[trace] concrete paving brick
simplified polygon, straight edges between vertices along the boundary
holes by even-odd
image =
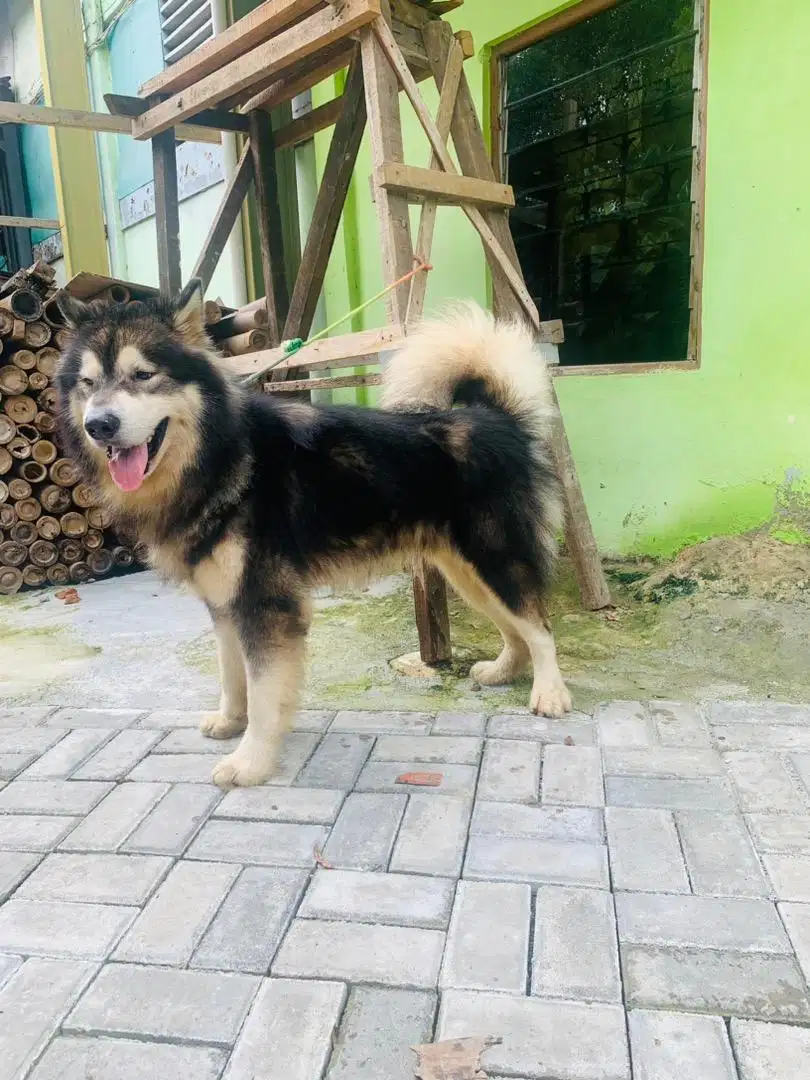
[[[781,811],[797,814],[806,813],[810,807],[810,794],[801,790],[797,782],[788,772],[778,757],[772,754],[741,752],[730,752],[723,755],[724,762],[737,791],[741,809],[746,812],[766,812]]]
[[[392,871],[456,877],[460,874],[466,842],[467,830],[472,804],[469,799],[448,796],[438,800],[426,795],[414,794],[410,796],[391,860],[390,867]]]
[[[224,1050],[200,1046],[183,1046],[105,1037],[60,1036],[50,1045],[30,1076],[30,1080],[152,1080],[156,1077],[194,1078],[194,1080],[218,1080],[228,1056]]]
[[[326,1075],[327,1080],[413,1080],[415,1059],[411,1047],[431,1040],[436,997],[432,992],[357,986],[352,989],[345,1008]]]
[[[62,708],[49,715],[46,721],[47,725],[65,728],[102,728],[119,729],[128,728],[143,715],[143,711],[124,709],[102,709]]]
[[[809,706],[769,701],[762,703],[739,701],[722,701],[711,704],[709,714],[711,722],[719,724],[738,722],[769,724],[790,724],[807,725],[810,721],[810,711]]]
[[[499,803],[476,800],[470,828],[471,834],[498,835],[543,839],[581,841],[601,844],[605,837],[601,811],[589,808],[554,806],[529,806],[522,804]]]
[[[431,719],[428,713],[394,712],[373,712],[339,711],[329,728],[333,732],[353,732],[371,734],[403,733],[414,734],[429,734],[431,729]]]
[[[0,903],[13,893],[18,886],[23,882],[40,861],[42,854],[27,852],[4,852],[0,858]],[[0,819],[0,830],[2,827],[2,819]]]
[[[479,713],[440,712],[433,723],[432,734],[436,735],[457,736],[483,736],[486,728],[486,714]]]
[[[543,744],[516,740],[501,740],[489,738],[486,745],[477,790],[478,798],[487,800],[535,804],[539,799],[541,763],[543,750]]]
[[[175,865],[163,883],[122,939],[114,955],[114,960],[153,964],[183,965],[188,962],[238,875],[238,869],[222,863],[183,862]]]
[[[604,796],[600,754],[596,747],[550,745],[546,747],[543,758],[542,799],[543,804],[568,804],[599,807],[604,805]]]
[[[803,783],[808,793],[810,793],[810,754],[794,754],[789,757],[789,761]]]
[[[99,960],[107,956],[138,913],[138,908],[78,903],[32,901],[12,898],[0,910],[0,950],[57,958]]]
[[[769,725],[753,723],[736,723],[723,725],[712,724],[711,729],[712,736],[720,750],[727,751],[788,751],[806,752],[810,751],[810,726],[805,727],[786,725]]]
[[[702,779],[723,776],[722,762],[719,754],[712,750],[687,747],[653,747],[648,749],[629,749],[607,748],[603,752],[605,774],[612,776],[663,778],[667,777],[684,780]]]
[[[211,775],[217,758],[210,754],[194,754],[190,753],[174,754],[151,753],[143,759],[128,773],[127,777],[129,781],[201,784],[211,783]]]
[[[54,746],[35,761],[26,771],[23,779],[28,780],[55,779],[66,779],[96,750],[115,733],[109,729],[95,729],[89,728],[70,731]],[[87,779],[104,779],[89,776]]]
[[[621,944],[623,978],[627,1006],[678,1010],[743,1017],[806,1022],[810,1019],[810,1005],[800,971],[791,957],[715,950],[686,950]]]
[[[328,829],[320,826],[260,821],[242,821],[218,819],[206,823],[188,850],[187,858],[270,866],[311,867],[314,862],[314,852],[323,848],[329,833]]]
[[[762,856],[765,867],[778,899],[787,901],[810,902],[810,856],[805,855],[778,853],[766,853]]]
[[[646,808],[679,809],[704,809],[719,812],[733,812],[736,808],[736,801],[725,779],[703,780],[688,780],[605,776],[606,801],[609,805]]]
[[[0,814],[75,815],[87,814],[111,790],[112,784],[93,781],[46,780],[30,780],[18,779],[8,784],[0,793]]]
[[[810,816],[759,814],[747,814],[745,820],[750,834],[758,851],[770,851],[793,852],[799,854],[810,854]]]
[[[613,900],[609,891],[541,886],[536,893],[531,991],[536,996],[615,1003],[622,1002]]]
[[[661,745],[702,748],[710,748],[710,742],[708,726],[698,707],[675,702],[659,700],[649,703],[649,709],[657,737]]]
[[[810,1029],[785,1025],[735,1019],[730,1022],[731,1038],[739,1069],[739,1080],[799,1080],[810,1075]]]
[[[676,819],[693,891],[699,894],[738,896],[769,896],[770,890],[741,818],[736,815],[710,813],[706,811],[677,811]]]
[[[366,982],[431,990],[436,987],[446,934],[437,930],[397,926],[296,919],[287,933],[271,969],[274,975],[297,978],[339,979],[354,982]]]
[[[337,870],[318,870],[315,875],[298,910],[298,918],[388,924],[439,929],[447,929],[455,888],[455,881],[413,875]]]
[[[56,710],[56,706],[50,705],[43,706],[30,706],[4,707],[0,708],[0,728],[16,728],[35,727],[41,724]]]
[[[476,880],[497,880],[555,884],[576,885],[598,888],[608,888],[607,849],[601,845],[577,842],[547,841],[511,837],[476,835],[469,838],[463,877]]]
[[[528,885],[500,883],[463,881],[458,884],[439,983],[441,989],[496,990],[524,994],[526,989],[531,911],[531,891]]]
[[[69,733],[64,729],[59,729],[43,727],[17,728],[4,729],[0,726],[0,753],[5,754],[9,753],[38,756],[44,754]]]
[[[156,710],[146,714],[136,723],[136,727],[146,729],[168,730],[180,727],[199,727],[204,714],[202,710]]]
[[[296,781],[296,787],[338,789],[346,791],[351,790],[368,757],[374,743],[373,735],[342,733],[332,733],[324,737],[307,763],[301,771]]]
[[[349,794],[342,808],[323,851],[324,858],[336,869],[375,870],[385,870],[388,863],[407,800],[405,795],[386,796],[378,794]]]
[[[266,974],[307,882],[306,871],[283,868],[247,867],[240,875],[203,937],[190,962],[191,967]]]
[[[272,777],[266,782],[271,785],[282,786],[289,786],[294,782],[311,757],[318,743],[320,738],[317,734],[293,731],[285,736],[278,763]],[[317,786],[310,784],[306,786]]]
[[[645,709],[641,702],[629,701],[617,701],[599,707],[596,713],[596,719],[599,742],[604,747],[648,747],[652,745],[652,728]]]
[[[142,905],[171,867],[171,860],[163,857],[110,854],[70,854],[60,852],[49,855],[17,891],[17,899],[77,902],[120,905]]]
[[[211,785],[177,784],[170,788],[165,796],[158,802],[129,835],[122,848],[127,851],[158,854],[181,855],[185,850],[222,797],[221,792]],[[151,785],[138,784],[124,786],[140,789]],[[166,785],[160,785],[165,791]]]
[[[702,1080],[737,1080],[737,1074],[725,1024],[719,1017],[708,1017],[674,1013],[633,1010],[627,1015],[635,1080]]]
[[[443,993],[435,1041],[482,1033],[497,1033],[504,1042],[487,1050],[483,1057],[486,1070],[493,1076],[520,1077],[533,1080],[630,1080],[630,1066],[623,1009],[613,1005],[550,1001],[505,994],[451,990]]]
[[[358,792],[407,792],[412,790],[406,785],[396,783],[397,777],[410,772],[437,772],[441,774],[441,782],[437,787],[421,788],[419,792],[437,797],[448,794],[472,796],[475,790],[478,769],[474,766],[462,765],[446,765],[438,766],[431,762],[403,760],[395,761],[370,761],[363,768],[355,786]]]
[[[76,817],[23,814],[18,815],[2,814],[0,818],[0,851],[16,850],[25,851],[48,851],[55,847],[74,827],[81,820]]]
[[[317,710],[299,710],[295,715],[292,731],[311,732],[324,734],[328,729],[335,715],[335,711]]]
[[[500,715],[491,717],[488,724],[488,735],[493,738],[527,740],[545,744],[564,744],[566,739],[572,740],[574,745],[583,746],[596,745],[596,729],[593,719],[582,714],[573,714],[564,720],[555,720],[528,714]]]
[[[774,906],[770,901],[750,899],[623,893],[615,896],[620,941],[636,944],[731,950],[742,952],[790,953],[789,943]]]
[[[115,851],[130,835],[170,789],[167,784],[122,784],[114,788],[66,838],[60,846],[60,850],[83,851]]]
[[[126,730],[119,733],[73,773],[73,779],[100,780],[120,780],[147,754],[160,737],[160,733],[143,730]]]
[[[778,905],[782,920],[789,936],[795,955],[807,981],[810,986],[810,904],[783,902]]]
[[[477,765],[481,756],[483,742],[481,738],[458,736],[443,736],[383,735],[378,737],[371,755],[372,760],[387,761],[419,761],[432,763]]]
[[[280,821],[307,824],[331,824],[335,821],[345,797],[344,791],[321,788],[280,788],[268,786],[235,789],[227,793],[214,812],[214,816],[235,819]]]
[[[154,749],[154,754],[182,754],[186,753],[201,754],[224,755],[235,750],[241,739],[241,734],[228,739],[215,739],[202,734],[198,727],[182,727],[158,735],[159,741]]]
[[[295,1080],[310,1080],[321,1076],[328,1059],[346,995],[346,988],[340,983],[268,979],[262,984],[237,1043],[223,1080]]]
[[[234,1043],[259,985],[259,980],[254,976],[232,973],[217,973],[125,964],[107,964],[63,1024],[63,1032],[169,1039],[206,1043],[215,1046],[230,1046]]]
[[[96,969],[93,964],[74,961],[28,958],[0,990],[0,1015],[3,1021],[2,1050],[0,1057],[0,1080],[20,1080],[37,1058],[60,1023],[90,981]]]
[[[19,956],[8,954],[0,954],[0,988],[7,983],[16,970],[17,971],[23,962],[23,958]]]
[[[35,755],[32,753],[4,753],[0,755],[0,781],[12,780],[20,774],[33,762],[35,762]]]
[[[608,807],[605,812],[613,887],[617,890],[660,892],[690,893],[690,885],[672,812],[668,810]]]

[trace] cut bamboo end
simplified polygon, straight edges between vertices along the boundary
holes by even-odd
[[[16,477],[8,482],[9,493],[12,499],[16,502],[28,498],[32,495],[32,488],[30,483],[26,480],[20,477]]]
[[[53,341],[55,345],[60,351],[64,351],[70,343],[72,335],[72,332],[66,328],[61,328],[54,331],[53,337]]]
[[[12,595],[18,592],[23,583],[23,575],[20,570],[11,566],[5,565],[0,567],[0,594],[7,595]]]
[[[19,395],[24,393],[28,386],[28,378],[23,370],[12,364],[0,367],[0,389],[4,394],[13,395]]]
[[[0,529],[6,530],[10,530],[17,520],[16,511],[11,503],[4,503],[0,505]]]
[[[57,295],[44,303],[43,308],[43,319],[53,328],[65,328],[65,318],[59,305]]]
[[[69,570],[70,581],[75,584],[80,584],[86,582],[92,578],[92,570],[86,561],[81,560],[70,565]]]
[[[61,560],[69,564],[81,559],[83,554],[83,550],[82,546],[77,540],[71,539],[65,539],[58,543],[58,548]]]
[[[83,545],[86,551],[95,551],[102,547],[104,543],[104,537],[101,531],[90,528],[82,538]]]
[[[58,398],[56,388],[50,387],[40,393],[37,399],[40,409],[50,413],[55,413],[57,408]]]
[[[90,485],[80,482],[72,489],[71,496],[74,504],[81,509],[87,509],[93,506],[97,501],[97,497],[95,491]]]
[[[48,568],[46,572],[46,576],[48,583],[54,586],[62,586],[68,584],[69,580],[69,574],[67,566],[60,563],[56,563]]]
[[[6,449],[15,460],[22,461],[28,459],[31,455],[31,444],[21,435],[18,434],[6,445]]]
[[[36,540],[38,535],[35,526],[30,521],[22,520],[15,523],[9,533],[10,539],[25,546],[29,546]]]
[[[52,464],[49,471],[49,475],[52,482],[63,487],[71,487],[76,484],[79,478],[76,466],[72,460],[67,458],[60,458]]]
[[[33,349],[37,349],[47,345],[51,339],[52,333],[51,329],[48,324],[42,321],[27,323],[23,339],[26,346]]]
[[[23,371],[27,372],[33,370],[36,366],[36,355],[32,350],[25,348],[17,350],[11,357],[12,363]]]
[[[14,318],[10,311],[4,309],[0,309],[0,337],[6,337],[11,334],[14,324]]]
[[[88,530],[88,521],[85,515],[75,511],[71,511],[62,515],[60,519],[60,524],[62,532],[67,538],[75,538],[84,536]]]
[[[23,423],[29,423],[33,421],[37,412],[37,405],[30,397],[22,395],[5,398],[3,402],[3,410],[16,424]],[[54,410],[56,403],[56,394],[52,387],[39,396],[53,392],[54,396]]]
[[[109,512],[106,508],[99,506],[90,507],[86,512],[86,518],[89,526],[102,531],[110,526],[111,522],[111,516]]]
[[[269,333],[262,329],[256,329],[221,340],[220,345],[225,354],[234,356],[241,355],[268,348],[270,344]]]
[[[46,467],[56,461],[58,451],[55,444],[49,440],[39,438],[32,446],[32,456],[35,461]]]
[[[131,299],[131,291],[123,285],[115,284],[110,286],[99,295],[99,298],[115,304],[128,304]]]
[[[39,433],[36,428],[36,427],[30,424],[20,424],[17,428],[17,434],[31,444],[35,443],[39,438]]]
[[[4,482],[0,480],[0,504],[5,503],[9,496],[8,485]]]
[[[60,354],[58,350],[52,347],[46,346],[38,350],[36,354],[36,366],[38,371],[51,379],[55,376],[60,359]]]
[[[34,424],[42,434],[51,434],[56,431],[57,422],[54,416],[45,412],[38,412],[35,417]]]
[[[58,559],[58,551],[57,547],[53,542],[42,539],[36,539],[31,545],[29,551],[29,559],[35,566],[46,568],[56,563]]]
[[[16,511],[19,519],[26,521],[34,521],[42,515],[42,507],[38,499],[32,497],[16,502]]]
[[[20,466],[20,475],[30,483],[40,483],[46,479],[47,475],[47,470],[45,466],[35,461],[29,461]]]
[[[6,445],[16,434],[16,426],[12,420],[5,414],[0,414],[0,445]]]
[[[40,500],[45,510],[52,514],[60,514],[68,510],[71,504],[71,498],[68,489],[52,484],[44,487],[39,493]]]
[[[34,392],[39,392],[44,390],[49,386],[50,380],[48,376],[41,372],[35,370],[30,373],[28,377],[28,385],[30,390]]]
[[[26,562],[28,555],[28,550],[26,546],[13,540],[8,540],[0,543],[0,563],[4,567],[20,567]]]
[[[113,563],[113,555],[108,549],[100,548],[101,549],[90,551],[87,555],[86,560],[93,573],[97,575],[102,575],[107,573],[112,569]]]
[[[10,471],[13,465],[13,459],[8,451],[5,447],[0,446],[0,476],[5,475]]]
[[[36,521],[35,525],[38,535],[43,539],[51,541],[56,540],[61,534],[61,529],[59,521],[54,517],[50,515],[43,515]]]
[[[34,291],[21,287],[0,300],[0,308],[11,312],[15,319],[27,322],[34,322],[42,316],[43,303]]]
[[[115,546],[112,551],[114,564],[120,567],[129,567],[133,565],[135,557],[132,549],[122,546]]]
[[[47,579],[45,570],[32,564],[27,564],[22,571],[22,577],[23,583],[27,586],[37,588],[42,586],[46,583]]]

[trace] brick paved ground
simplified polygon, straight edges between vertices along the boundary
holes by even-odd
[[[623,702],[560,723],[521,715],[302,713],[275,784],[223,794],[209,784],[211,766],[223,747],[198,735],[196,714],[42,708],[0,711],[0,1022],[0,1080],[151,1080],[155,1077],[202,1080],[412,1080],[414,1043],[458,1035],[500,1035],[504,1042],[484,1056],[490,1076],[537,1080],[800,1080],[810,1073],[810,709],[787,706],[716,705],[706,717],[692,707],[659,702],[648,708]],[[442,772],[440,788],[415,790],[396,785],[397,775],[417,769]],[[316,867],[316,850],[332,869]]]

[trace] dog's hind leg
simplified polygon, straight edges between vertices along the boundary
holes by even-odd
[[[212,611],[217,647],[221,692],[219,712],[205,716],[200,726],[201,733],[212,738],[225,739],[244,732],[247,724],[247,680],[244,656],[235,625],[228,617]]]
[[[276,766],[283,737],[292,723],[303,678],[308,619],[299,614],[272,617],[259,633],[257,627],[242,628],[241,639],[247,662],[247,728],[237,749],[218,763],[213,772],[213,782],[224,788],[262,784],[271,776]]]

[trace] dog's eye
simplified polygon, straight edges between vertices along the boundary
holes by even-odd
[[[93,385],[93,380],[85,377],[82,377],[78,380],[81,387],[85,389],[92,389]]]
[[[134,378],[139,381],[147,381],[153,378],[156,373],[152,371],[143,369],[137,370],[134,374]]]

